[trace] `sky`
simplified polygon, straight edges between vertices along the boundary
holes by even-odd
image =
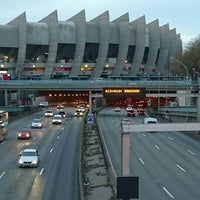
[[[37,22],[44,18],[56,10],[58,14],[58,20],[63,21],[67,20],[81,11],[85,9],[86,21],[89,21],[107,11],[109,11],[109,17],[111,22],[115,19],[128,12],[130,22],[135,20],[140,17],[145,15],[146,23],[147,24],[157,19],[159,20],[159,26],[164,26],[162,25],[169,24],[169,29],[176,29],[176,33],[181,35],[182,42],[184,47],[189,42],[194,39],[200,35],[200,0],[192,0],[188,1],[180,0],[169,0],[165,1],[161,0],[2,0],[1,5],[0,24],[3,25],[7,24],[18,16],[25,12],[27,22]]]

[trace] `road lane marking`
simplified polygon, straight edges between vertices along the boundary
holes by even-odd
[[[163,190],[173,199],[174,199],[173,195],[164,187],[163,186]]]
[[[57,138],[58,139],[61,137],[58,135]]]
[[[140,162],[144,165],[144,161],[140,158],[139,157]]]
[[[34,142],[36,139],[36,137],[34,137],[33,140]]]
[[[40,174],[41,176],[44,170],[44,168],[42,168],[40,172]]]
[[[145,137],[146,135],[143,133],[142,135]]]
[[[186,172],[186,170],[178,164],[175,165],[184,172]]]
[[[1,180],[3,176],[4,176],[6,172],[5,170],[0,176],[0,178]]]
[[[159,150],[160,150],[159,146],[155,145],[154,146]]]
[[[173,141],[174,139],[171,137],[169,137],[167,138]]]
[[[53,152],[53,148],[51,148],[50,151],[51,154]]]
[[[2,145],[6,143],[6,141],[5,139],[2,143],[1,141],[1,145]]]
[[[197,155],[195,153],[188,149],[186,150],[193,155]]]

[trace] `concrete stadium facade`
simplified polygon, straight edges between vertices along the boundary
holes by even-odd
[[[130,22],[128,12],[118,18],[110,22],[108,10],[90,21],[86,21],[85,10],[81,11],[66,21],[58,21],[57,9],[49,15],[38,22],[27,22],[25,12],[20,15],[10,22],[5,25],[0,25],[0,51],[1,73],[6,73],[10,74],[11,78],[37,79],[61,79],[79,77],[91,78],[126,77],[132,77],[146,75],[162,74],[165,75],[170,73],[169,64],[170,58],[182,53],[182,41],[180,35],[176,33],[176,29],[170,29],[168,23],[160,27],[158,18],[147,25],[144,16]]]

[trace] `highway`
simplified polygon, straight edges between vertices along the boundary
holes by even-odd
[[[83,120],[82,118],[68,117],[64,119],[62,125],[55,125],[51,124],[51,118],[44,118],[44,128],[40,129],[32,129],[33,134],[31,140],[17,140],[16,131],[21,127],[30,126],[32,119],[44,116],[45,109],[43,111],[21,118],[15,120],[9,124],[9,133],[6,140],[0,144],[0,199],[5,200],[37,200],[53,200],[68,199],[79,200],[78,171],[78,167],[80,148],[80,135],[82,132]],[[31,147],[39,150],[41,162],[37,168],[18,168],[19,153],[22,149]],[[73,113],[73,109],[66,109],[67,113]]]
[[[200,146],[198,141],[196,141],[187,135],[179,132],[167,132],[158,133],[135,133],[131,134],[131,142],[130,146],[131,156],[130,176],[139,176],[139,200],[146,200],[152,199],[157,200],[166,199],[189,200],[187,199],[196,200],[200,199],[199,185],[200,183],[200,175],[199,171],[200,167]],[[122,118],[126,116],[126,112],[125,109],[120,112],[114,112],[114,108],[107,108],[99,113],[98,118],[100,126],[112,163],[117,175],[121,175],[121,131],[120,122]],[[142,123],[144,116],[130,117],[132,123]]]

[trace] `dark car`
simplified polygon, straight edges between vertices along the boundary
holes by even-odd
[[[67,117],[67,113],[64,111],[60,111],[58,114],[62,116],[62,118],[66,118]]]
[[[136,110],[131,110],[127,111],[127,116],[130,117],[135,117],[136,116],[135,111]]]
[[[18,139],[30,139],[32,137],[32,133],[31,129],[27,127],[25,127],[21,128],[21,129],[17,131],[17,135]]]

